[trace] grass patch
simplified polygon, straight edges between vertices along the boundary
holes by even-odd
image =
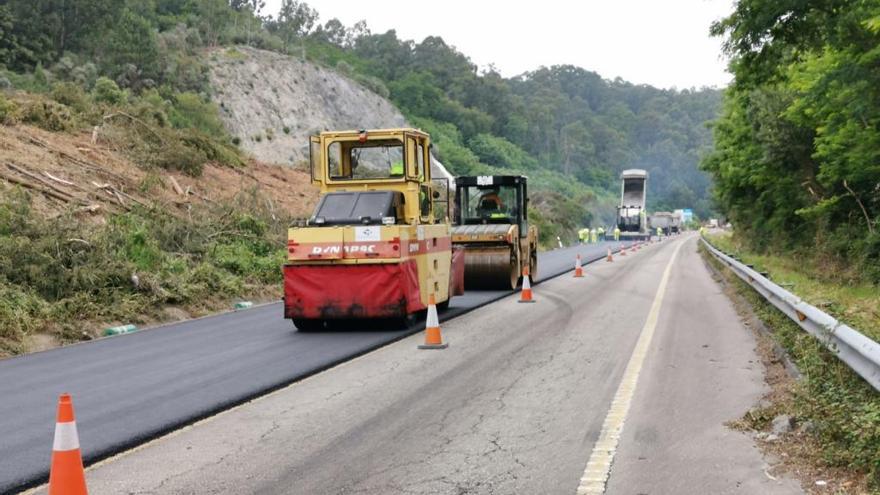
[[[711,256],[704,254],[751,305],[755,313],[772,332],[772,338],[784,348],[804,377],[793,388],[793,401],[781,405],[800,422],[810,421],[816,426],[811,434],[819,446],[819,461],[829,466],[850,469],[866,474],[872,490],[880,490],[880,394],[809,334],[778,310]],[[778,260],[765,260],[763,256],[752,256],[737,250],[729,235],[711,236],[712,243],[726,252],[734,252],[748,263],[754,264],[769,270],[776,281],[798,274],[806,281],[796,278],[794,292],[803,297],[814,282],[805,283],[811,279],[804,274],[804,268],[794,269],[790,261]],[[823,295],[834,294],[834,291],[825,291]],[[843,293],[847,288],[836,288]],[[856,295],[861,290],[854,287]]]

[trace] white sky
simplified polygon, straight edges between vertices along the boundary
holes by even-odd
[[[722,40],[708,37],[710,23],[729,14],[733,8],[733,0],[547,0],[533,1],[511,0],[449,0],[434,2],[419,2],[395,0],[307,0],[308,4],[319,12],[321,24],[336,16],[348,27],[363,18],[375,34],[395,28],[399,38],[420,41],[430,35],[438,35],[469,57],[482,69],[491,63],[506,77],[544,66],[570,64],[594,71],[608,79],[620,77],[630,82],[665,88],[684,88],[708,86],[725,87],[731,79],[720,46]],[[263,14],[277,14],[282,0],[268,0]]]

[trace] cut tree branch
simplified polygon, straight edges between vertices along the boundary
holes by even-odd
[[[843,184],[847,190],[853,197],[861,209],[866,221],[868,229],[870,234],[874,235],[874,226],[872,221],[864,205],[857,194],[849,187],[847,181],[844,179]]]

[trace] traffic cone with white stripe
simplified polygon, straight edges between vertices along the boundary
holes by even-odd
[[[434,293],[429,295],[429,302],[427,312],[425,338],[425,343],[417,347],[420,349],[444,349],[448,347],[448,344],[442,342],[441,332]]]
[[[575,266],[574,277],[579,278],[584,276],[583,271],[580,254],[576,254]]]
[[[50,473],[48,495],[87,495],[87,489],[72,400],[69,394],[62,394],[59,398]]]
[[[607,252],[606,262],[613,262],[613,258],[611,249],[609,248],[608,247]]]
[[[522,275],[523,279],[521,293],[521,299],[517,302],[524,303],[532,303],[536,302],[533,298],[531,286],[530,281],[529,270],[528,266],[523,268]]]

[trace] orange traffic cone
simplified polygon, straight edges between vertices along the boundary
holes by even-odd
[[[582,267],[580,254],[576,254],[575,266],[574,277],[579,278],[584,276]]]
[[[620,252],[620,256],[626,256],[626,245],[622,246]]]
[[[442,342],[441,331],[436,306],[435,295],[432,293],[429,297],[429,302],[427,312],[425,338],[425,343],[417,347],[420,349],[444,349],[448,347],[448,344]]]
[[[612,253],[610,247],[609,249],[608,247],[607,252],[606,262],[613,262],[613,258]]]
[[[532,298],[532,293],[529,275],[529,268],[525,267],[522,272],[523,279],[521,293],[521,299],[517,302],[524,303],[532,303],[537,302]]]
[[[87,489],[72,401],[70,395],[62,394],[59,398],[51,464],[48,494],[53,495],[87,495]]]

